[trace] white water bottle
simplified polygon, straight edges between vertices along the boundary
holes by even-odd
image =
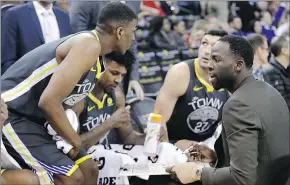
[[[159,143],[159,139],[158,137],[160,133],[160,132],[162,117],[161,115],[155,112],[150,114],[147,123],[147,131],[145,140],[144,145],[144,153],[149,156],[156,156],[157,152],[157,148]]]

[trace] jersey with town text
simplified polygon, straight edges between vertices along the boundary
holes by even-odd
[[[178,98],[178,99],[171,117],[167,124],[168,129],[169,139],[173,142],[183,139],[193,140],[199,142],[207,139],[212,136],[218,124],[221,119],[222,109],[224,104],[229,96],[228,92],[224,89],[218,90],[214,90],[212,86],[211,86],[199,76],[197,65],[197,59],[193,60],[184,61],[188,66],[190,70],[190,74],[191,78],[187,89],[184,95]]]

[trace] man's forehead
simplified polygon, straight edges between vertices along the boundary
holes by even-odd
[[[219,41],[218,41],[213,45],[212,50],[212,54],[215,55],[215,54],[218,55],[222,55],[220,54],[224,55],[227,54],[229,49],[229,45],[227,43]]]
[[[125,66],[120,64],[115,61],[110,61],[112,62],[108,62],[106,66],[107,66],[107,68],[112,70],[116,70],[122,73],[127,71]]]
[[[206,41],[210,43],[211,44],[213,44],[217,42],[217,40],[221,37],[217,36],[209,35],[204,35],[202,39],[204,41]]]

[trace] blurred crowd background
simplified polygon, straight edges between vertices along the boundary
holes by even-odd
[[[268,44],[255,47],[258,52],[255,57],[257,69],[262,68],[265,63],[267,63],[276,57],[270,47],[275,37],[289,36],[289,2],[283,1],[226,1],[222,2],[188,1],[123,1],[127,4],[137,13],[139,19],[136,34],[136,43],[133,44],[132,49],[136,55],[137,63],[136,67],[132,69],[131,76],[127,80],[136,80],[141,84],[146,95],[155,95],[162,85],[166,73],[171,66],[183,60],[196,58],[199,45],[202,37],[205,32],[211,29],[223,29],[232,34],[247,37],[255,33],[264,36]],[[19,1],[2,1],[1,6],[2,32],[1,36],[2,68],[2,74],[16,61],[26,53],[40,45],[67,35],[81,31],[94,29],[96,25],[98,14],[103,6],[110,1],[75,1],[62,0],[56,1],[25,2]],[[285,80],[289,79],[289,67],[282,70],[286,75]],[[286,87],[283,88],[289,90],[289,83],[283,82]],[[290,91],[285,91],[285,92],[289,98]],[[258,74],[260,70],[253,70]],[[288,64],[289,62],[289,51],[288,53]],[[44,15],[46,9],[48,13]],[[282,48],[289,47],[288,41],[288,45]],[[253,42],[257,42],[255,38]]]

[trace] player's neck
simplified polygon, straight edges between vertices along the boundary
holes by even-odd
[[[97,34],[99,38],[101,47],[101,51],[100,56],[107,54],[112,52],[114,48],[113,47],[114,43],[115,45],[115,41],[113,41],[112,37],[103,30],[101,28],[97,27],[95,29],[97,32]]]
[[[197,66],[198,70],[199,76],[209,84],[210,84],[208,72],[208,70],[203,68],[198,64]]]
[[[240,77],[236,79],[237,80],[233,83],[232,87],[225,88],[232,94],[241,86],[241,85],[246,79],[252,75],[252,70],[248,70],[250,71],[244,71],[243,74],[240,74]]]
[[[102,99],[104,95],[104,89],[99,86],[98,84],[98,82],[92,92],[92,95],[98,99],[98,100],[102,100]]]

